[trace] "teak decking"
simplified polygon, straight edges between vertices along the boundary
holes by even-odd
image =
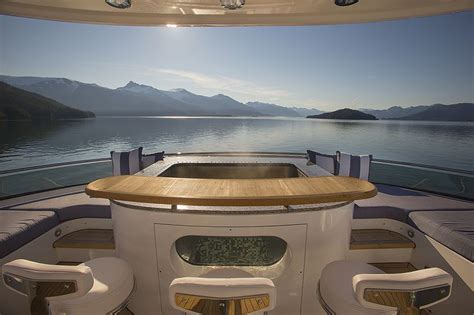
[[[351,201],[370,198],[378,194],[375,186],[367,181],[349,177],[330,176],[326,177],[314,177],[267,179],[201,179],[134,176],[116,176],[99,179],[87,185],[85,192],[91,197],[138,202],[178,205],[213,206],[268,206],[312,204],[334,202]]]
[[[54,242],[53,247],[56,248],[68,248],[91,249],[115,249],[113,230],[109,229],[85,229],[70,233],[62,237]]]
[[[380,249],[403,248],[415,248],[415,243],[411,240],[404,236],[398,233],[391,231],[379,229],[364,229],[362,230],[352,230],[351,234],[350,247],[351,250],[366,249]]]

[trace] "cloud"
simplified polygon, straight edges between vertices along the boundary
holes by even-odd
[[[158,69],[159,72],[176,76],[188,80],[201,87],[207,89],[213,89],[221,91],[235,92],[254,97],[265,97],[274,100],[287,97],[291,94],[286,90],[268,87],[259,85],[253,82],[233,78],[224,76],[213,76],[195,72],[172,69]]]

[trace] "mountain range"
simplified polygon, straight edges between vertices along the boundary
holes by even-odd
[[[474,103],[458,103],[448,105],[440,104],[415,106],[404,108],[397,106],[391,107],[385,110],[360,109],[359,111],[372,115],[379,119],[398,120],[411,120],[440,121],[474,121]]]
[[[140,84],[130,81],[127,85],[114,89],[102,87],[96,84],[84,83],[63,78],[17,77],[0,75],[0,80],[14,86],[55,100],[63,104],[80,110],[91,111],[98,115],[136,116],[141,115],[173,115],[194,116],[203,115],[226,116],[277,116],[306,117],[308,111],[312,114],[318,114],[322,112],[316,109],[290,108],[277,105],[253,102],[245,104],[222,94],[211,96],[198,95],[184,89],[176,89],[168,91],[160,90],[150,86]]]
[[[305,117],[309,115],[316,115],[324,112],[317,109],[313,109],[293,107],[286,107],[274,104],[265,103],[259,102],[247,102],[246,105],[266,115],[271,116],[295,117]]]
[[[48,121],[64,119],[72,119],[89,118],[94,117],[94,113],[79,110],[62,105],[56,101],[35,93],[30,92],[14,87],[3,82],[0,82],[0,120],[46,120]]]
[[[0,75],[0,80],[18,88],[41,95],[73,108],[85,111],[93,112],[97,115],[136,116],[144,115],[171,116],[181,115],[186,116],[270,116],[303,117],[319,115],[325,112],[315,109],[290,107],[254,101],[245,104],[223,94],[211,96],[206,96],[195,94],[185,89],[161,90],[151,86],[139,84],[132,81],[122,87],[114,89],[103,87],[96,84],[85,83],[64,78],[19,77]],[[378,119],[423,120],[474,121],[474,103],[461,103],[450,105],[439,104],[405,107],[396,106],[381,110],[367,109],[359,109],[359,111],[374,116]]]
[[[392,118],[399,120],[414,120],[437,121],[474,121],[474,103],[459,103],[457,104],[446,105],[440,104],[435,104],[428,107],[422,111],[409,115],[402,117],[396,118]]]
[[[408,116],[414,114],[421,112],[430,106],[424,105],[420,106],[416,106],[408,107],[404,108],[399,106],[394,106],[387,109],[378,110],[374,109],[359,109],[359,111],[369,114],[373,115],[379,119],[390,119]]]

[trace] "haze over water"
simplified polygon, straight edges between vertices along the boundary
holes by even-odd
[[[69,161],[108,157],[110,151],[129,150],[143,145],[145,154],[163,150],[170,152],[252,151],[301,152],[311,149],[324,153],[333,153],[338,150],[356,154],[373,154],[375,158],[418,163],[474,171],[474,123],[395,121],[340,121],[297,118],[199,117],[100,117],[89,120],[60,121],[56,123],[0,122],[0,171],[23,167]]]

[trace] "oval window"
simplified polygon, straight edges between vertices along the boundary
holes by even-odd
[[[280,260],[284,255],[287,249],[287,243],[283,240],[277,237],[271,236],[183,236],[175,242],[176,251],[181,258],[187,262],[194,265],[231,266],[266,266],[274,264]]]

